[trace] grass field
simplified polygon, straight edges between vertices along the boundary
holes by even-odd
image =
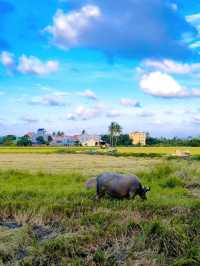
[[[121,147],[117,149],[119,150],[118,151],[122,153],[145,153],[166,154],[170,155],[175,154],[176,150],[188,151],[193,155],[200,155],[200,147]]]
[[[75,153],[87,151],[92,151],[96,150],[101,152],[103,153],[107,152],[107,150],[103,150],[99,148],[87,147],[0,147],[0,154],[11,153],[38,153],[42,154],[63,153]],[[118,147],[117,149],[118,153],[123,155],[124,154],[157,154],[170,155],[175,154],[176,150],[188,151],[193,155],[200,155],[200,147]]]
[[[0,265],[44,265],[101,265],[110,266],[114,265],[167,266],[171,265],[178,266],[200,265],[200,165],[198,161],[182,160],[168,160],[164,158],[151,158],[117,157],[80,154],[50,153],[43,153],[40,149],[40,153],[0,153]],[[84,184],[87,179],[105,171],[111,171],[138,175],[144,184],[151,186],[151,191],[148,196],[148,201],[143,201],[138,198],[134,200],[116,200],[106,197],[98,201],[94,200],[95,190],[88,191],[84,188]]]

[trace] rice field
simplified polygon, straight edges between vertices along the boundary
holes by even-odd
[[[0,154],[11,153],[23,153],[21,154],[28,153],[46,154],[59,153],[77,153],[87,151],[95,151],[105,152],[105,154],[108,150],[107,149],[103,150],[99,148],[95,147],[0,147]],[[177,150],[190,152],[193,155],[200,155],[200,147],[117,147],[117,151],[121,154],[152,154],[157,154],[170,155],[175,154]]]
[[[108,266],[112,265],[143,266],[200,266],[200,161],[179,159],[169,160],[165,158],[117,157],[102,155],[55,153],[55,150],[48,152],[41,152],[42,148],[35,152],[17,153],[11,152],[0,153],[0,265],[39,266],[53,265]],[[86,180],[103,172],[107,171],[138,175],[142,183],[151,187],[151,191],[148,195],[148,201],[143,201],[138,197],[134,200],[116,200],[107,196],[99,200],[95,200],[95,188],[91,190],[86,190],[84,185]]]

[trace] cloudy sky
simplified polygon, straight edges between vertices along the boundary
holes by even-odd
[[[200,136],[200,1],[194,0],[97,0],[0,0],[0,135],[11,133],[20,134],[45,126],[49,131],[60,129],[68,134],[79,133],[83,128],[92,133],[106,133],[108,125],[111,121],[118,121],[126,132],[137,130],[149,131],[153,136]]]

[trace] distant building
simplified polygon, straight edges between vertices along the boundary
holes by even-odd
[[[132,144],[135,145],[140,145],[145,146],[146,144],[146,133],[144,132],[134,132],[129,134],[129,138],[132,140]]]
[[[43,137],[45,141],[48,141],[48,137],[49,135],[46,129],[42,128],[41,128],[36,131],[38,132],[28,132],[26,135],[30,137],[32,141],[33,144],[38,144],[37,138],[39,137]]]
[[[50,144],[52,146],[74,146],[76,144],[77,140],[76,136],[55,136]]]
[[[99,146],[101,141],[101,137],[97,135],[91,135],[87,133],[84,130],[83,133],[79,136],[79,140],[82,146],[90,146],[92,147]]]

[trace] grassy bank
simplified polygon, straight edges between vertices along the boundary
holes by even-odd
[[[200,200],[199,196],[200,188],[200,167],[198,162],[191,162],[179,160],[171,161],[156,159],[155,160],[138,158],[122,158],[82,155],[51,155],[47,156],[56,156],[52,160],[69,157],[72,168],[64,168],[65,162],[61,167],[63,171],[58,171],[54,166],[50,174],[44,169],[38,173],[32,165],[31,171],[14,170],[8,165],[6,170],[0,172],[0,260],[3,265],[109,265],[190,265],[200,265]],[[98,201],[94,201],[95,190],[87,191],[84,187],[84,183],[89,177],[104,171],[114,171],[124,173],[134,173],[138,175],[144,184],[152,186],[147,201],[141,201],[138,197],[134,200],[114,200],[107,197]],[[74,156],[77,156],[82,163],[81,167],[77,170]],[[106,157],[109,162],[105,165]]]

